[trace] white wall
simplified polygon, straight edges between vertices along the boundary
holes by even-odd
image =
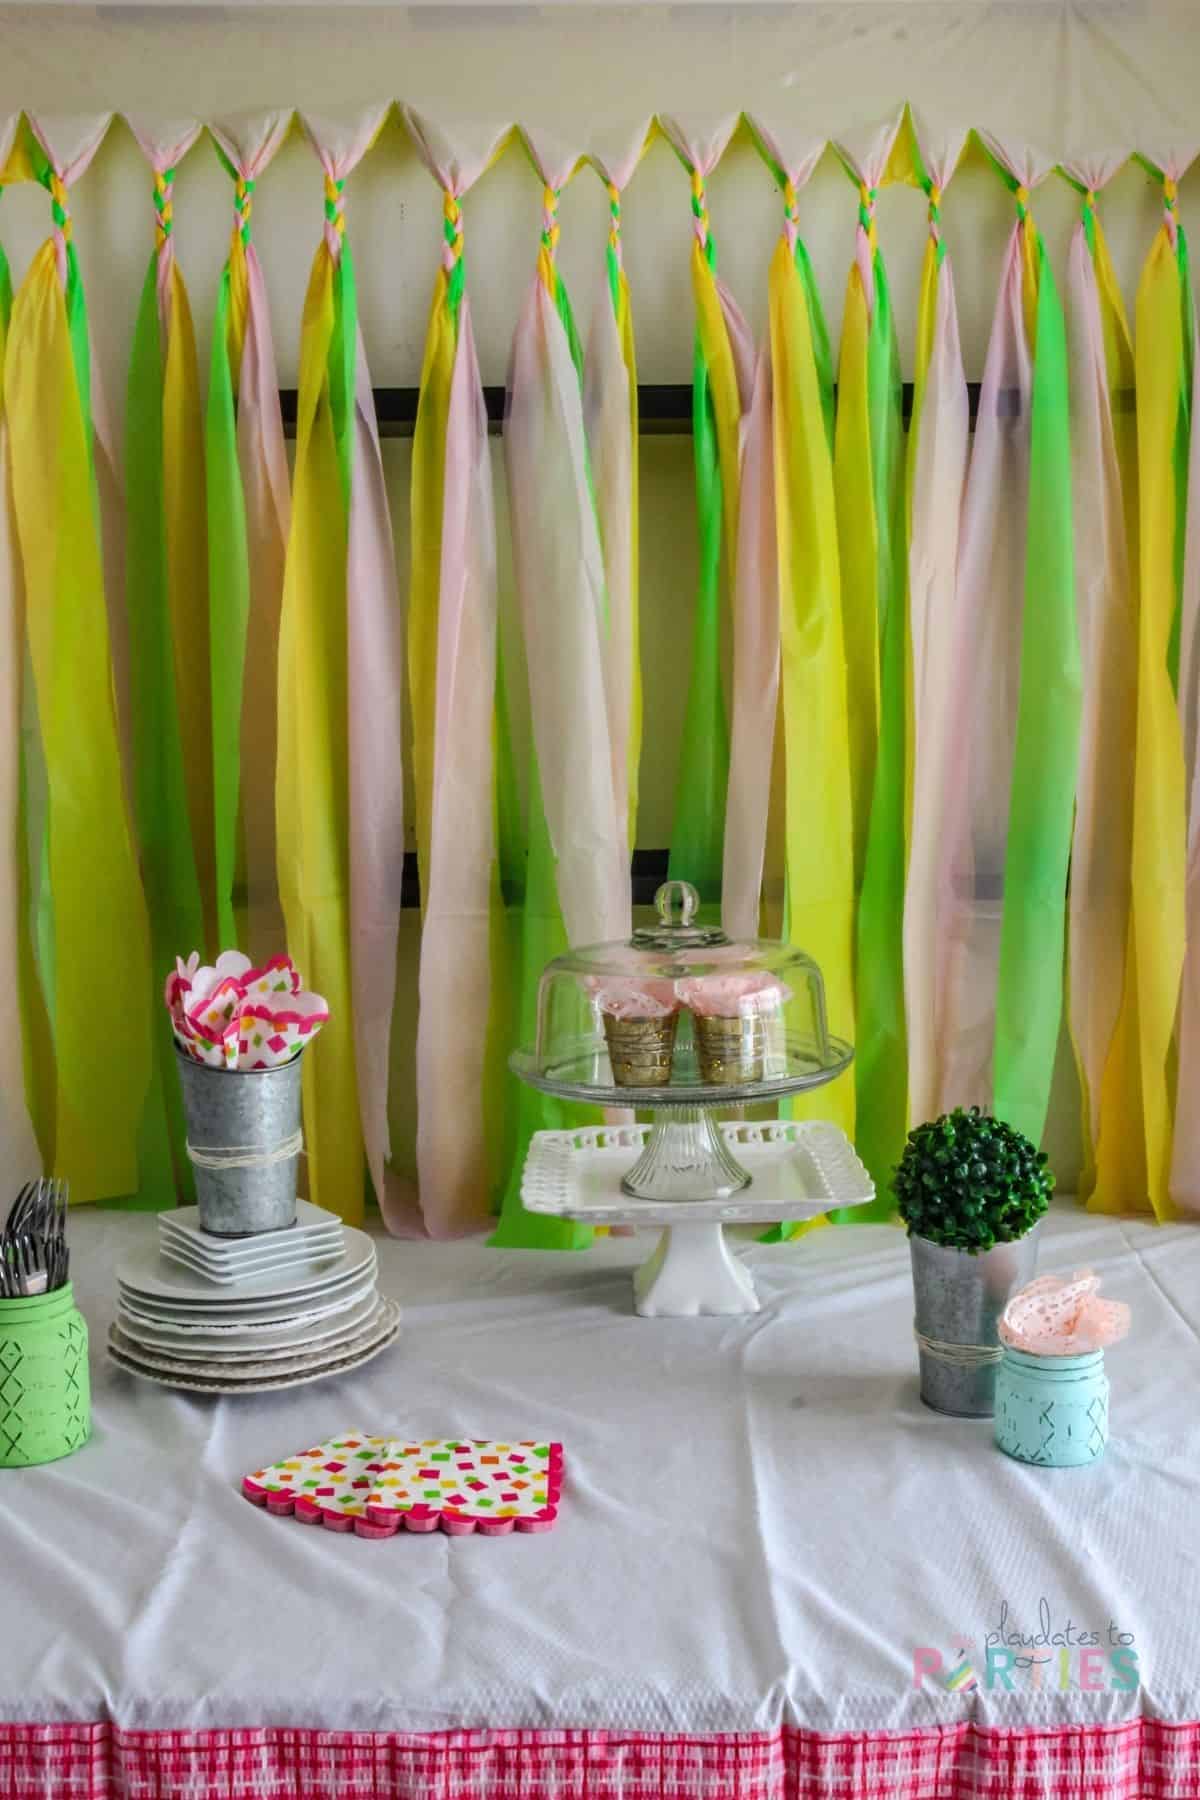
[[[291,104],[330,113],[396,95],[441,120],[482,119],[547,127],[577,148],[613,143],[659,108],[709,123],[742,108],[820,135],[853,133],[911,100],[934,125],[977,124],[1054,152],[1112,146],[1149,149],[1187,139],[1200,85],[1200,39],[1192,0],[1087,4],[853,0],[840,5],[296,7],[0,6],[0,118],[21,107],[55,113],[126,109],[159,119]],[[347,186],[346,207],[371,370],[377,385],[415,385],[441,231],[440,196],[394,117]],[[643,638],[647,708],[641,841],[663,846],[669,835],[696,558],[688,439],[642,440]],[[72,198],[76,235],[109,402],[119,422],[132,320],[154,234],[148,170],[127,129],[118,122]],[[625,197],[624,237],[643,381],[687,382],[692,354],[688,179],[663,140],[652,144]],[[485,382],[503,382],[511,332],[536,253],[541,189],[523,152],[512,146],[465,201],[467,270]],[[302,296],[323,213],[320,169],[298,130],[263,177],[255,194],[254,237],[266,269],[282,382],[295,385]],[[978,159],[963,167],[942,202],[943,228],[954,262],[968,375],[979,378],[1012,202],[998,178]],[[736,139],[710,181],[709,204],[722,272],[761,331],[768,261],[780,226],[780,196],[752,146]],[[231,221],[231,183],[203,138],[181,165],[175,188],[176,249],[190,289],[206,367],[210,316]],[[830,151],[801,199],[801,219],[836,340],[858,204],[854,188]],[[562,199],[560,257],[584,331],[601,282],[608,209],[599,179],[585,167]],[[925,221],[922,195],[893,187],[879,201],[879,232],[890,270],[905,368],[909,371]],[[1100,209],[1129,306],[1159,219],[1157,185],[1130,163],[1103,196]],[[48,196],[34,187],[7,189],[0,204],[0,235],[18,280],[48,225]],[[1054,177],[1034,198],[1060,282],[1078,198]],[[1068,1181],[1078,1158],[1074,1078],[1065,1051],[1049,1141]],[[412,1004],[403,1004],[397,1025],[394,1090],[399,1143],[410,1141]],[[406,565],[408,446],[389,443],[386,454],[403,580]],[[1181,212],[1200,244],[1200,168],[1183,184]],[[405,919],[404,990],[414,983],[415,917]]]

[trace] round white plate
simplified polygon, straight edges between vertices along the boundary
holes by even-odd
[[[255,1325],[281,1324],[300,1319],[313,1320],[328,1317],[358,1302],[376,1287],[377,1271],[373,1265],[364,1276],[357,1276],[347,1285],[329,1294],[265,1303],[253,1308],[215,1305],[207,1309],[190,1308],[176,1312],[164,1303],[149,1301],[119,1288],[118,1301],[125,1310],[148,1322],[171,1328],[198,1328],[204,1330],[233,1330]]]
[[[206,1379],[197,1376],[169,1375],[142,1368],[109,1346],[108,1353],[110,1360],[125,1371],[158,1385],[182,1391],[203,1394],[251,1394],[290,1388],[309,1384],[337,1374],[349,1372],[367,1363],[396,1341],[400,1331],[398,1323],[391,1333],[369,1349],[342,1361],[332,1361],[324,1368],[291,1375],[238,1380],[221,1377]]]
[[[331,1347],[358,1334],[374,1321],[384,1301],[375,1288],[352,1308],[326,1319],[238,1331],[200,1331],[193,1329],[175,1334],[147,1324],[121,1307],[115,1322],[121,1333],[154,1354],[187,1360],[264,1359],[294,1354],[298,1348]]]
[[[369,1235],[349,1227],[345,1229],[343,1255],[298,1268],[254,1276],[236,1287],[237,1304],[250,1304],[321,1292],[375,1264],[375,1247]],[[143,1244],[117,1267],[118,1283],[127,1291],[174,1307],[211,1306],[214,1301],[226,1305],[224,1291],[201,1275],[192,1273],[163,1258],[156,1242]]]
[[[290,1374],[326,1368],[332,1362],[345,1360],[371,1348],[397,1331],[400,1317],[399,1308],[392,1302],[382,1300],[374,1317],[337,1345],[295,1347],[267,1358],[250,1357],[241,1361],[184,1359],[149,1349],[126,1335],[117,1323],[110,1327],[109,1345],[127,1360],[150,1372],[202,1379],[252,1380],[265,1376],[270,1379]]]

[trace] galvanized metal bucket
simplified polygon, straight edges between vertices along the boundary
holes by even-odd
[[[301,1057],[279,1067],[262,1070],[220,1070],[197,1063],[176,1048],[201,1229],[218,1237],[243,1237],[285,1228],[295,1224],[298,1159],[301,1145]]]
[[[910,1235],[920,1376],[921,1399],[934,1410],[958,1416],[983,1417],[994,1413],[996,1376],[1000,1355],[998,1323],[1009,1297],[1032,1278],[1037,1263],[1037,1226],[1022,1238],[976,1254],[937,1244],[916,1234]],[[971,1355],[972,1348],[990,1352],[986,1357]]]

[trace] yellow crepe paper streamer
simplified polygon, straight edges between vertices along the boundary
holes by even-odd
[[[24,569],[28,633],[48,778],[49,872],[55,903],[53,927],[54,1115],[37,1120],[39,1141],[52,1146],[53,1169],[71,1180],[74,1200],[130,1195],[138,1184],[137,1139],[150,1072],[149,959],[147,923],[121,776],[87,394],[86,316],[62,184],[49,176],[59,232],[67,242],[68,290],[64,293],[54,237],[36,254],[14,303],[5,359],[5,388],[12,443],[12,492]]]
[[[280,628],[276,813],[279,883],[291,954],[311,987],[326,998],[331,1014],[320,1044],[305,1054],[303,1072],[309,1188],[312,1200],[354,1223],[363,1216],[365,1167],[352,1032],[349,945],[347,654],[346,611],[349,435],[353,426],[353,360],[357,329],[346,245],[337,264],[323,238],[314,260],[303,312],[292,521],[287,553]],[[343,415],[335,421],[335,381]]]
[[[1158,1219],[1174,1217],[1169,1187],[1176,1064],[1174,1033],[1185,947],[1186,814],[1184,753],[1175,692],[1177,665],[1193,320],[1185,237],[1176,220],[1176,183],[1163,176],[1164,217],[1141,276],[1136,300],[1135,351],[1139,509],[1139,650],[1130,933],[1125,992],[1102,1087],[1102,1109],[1122,1121],[1120,1129],[1102,1134],[1091,1211],[1120,1212],[1147,1201]]]

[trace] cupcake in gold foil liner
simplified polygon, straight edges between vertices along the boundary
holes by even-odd
[[[626,1088],[663,1087],[671,1083],[675,1042],[679,1020],[679,1006],[670,981],[641,982],[613,980],[594,986],[593,993],[603,1024],[614,1084]]]
[[[697,976],[677,984],[680,1001],[692,1011],[694,1037],[701,1084],[710,1087],[737,1086],[761,1082],[765,1078],[768,1055],[779,1024],[781,1009],[791,992],[773,976],[761,973]]]

